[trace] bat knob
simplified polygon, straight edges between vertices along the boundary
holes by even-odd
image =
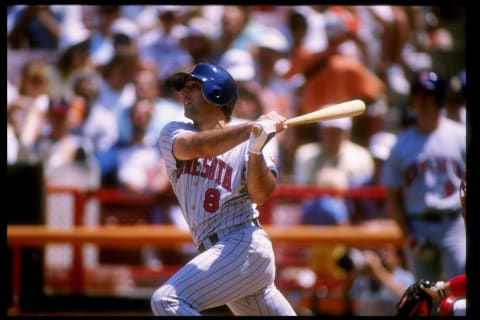
[[[253,125],[252,130],[252,134],[256,137],[260,136],[262,129],[263,128],[259,125]]]

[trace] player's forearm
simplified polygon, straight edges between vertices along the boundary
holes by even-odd
[[[462,274],[453,278],[448,281],[437,281],[430,287],[424,289],[432,298],[435,302],[446,298],[451,295],[458,297],[462,297],[466,296],[466,274]]]
[[[263,158],[262,154],[249,153],[248,167],[247,186],[248,193],[250,198],[254,203],[258,204],[262,204],[271,194],[275,190],[276,184],[276,179],[272,172],[268,168]]]
[[[198,132],[186,133],[179,135],[175,140],[173,147],[173,151],[177,160],[189,160],[199,158],[213,157],[223,153],[229,150],[248,139],[252,127],[252,123],[242,123],[242,124]]]
[[[462,274],[453,278],[448,281],[448,285],[449,293],[454,295],[457,296],[465,296],[466,294],[466,274]]]

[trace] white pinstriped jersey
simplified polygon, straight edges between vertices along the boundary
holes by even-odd
[[[194,242],[198,245],[209,235],[223,229],[243,223],[258,217],[259,213],[255,205],[248,197],[246,186],[248,151],[248,140],[222,154],[211,158],[203,158],[186,161],[177,161],[173,155],[172,148],[175,137],[185,131],[197,131],[192,122],[178,122],[174,121],[167,124],[161,132],[159,139],[159,147],[164,160],[173,190],[176,195],[184,216],[190,228]],[[270,150],[266,148],[263,153],[268,167],[278,175],[277,169],[270,155],[264,154]]]

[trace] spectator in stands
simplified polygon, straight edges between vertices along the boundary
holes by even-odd
[[[184,6],[166,5],[159,5],[157,14],[159,25],[155,28],[148,32],[144,33],[139,41],[139,49],[141,60],[150,62],[156,66],[157,75],[161,81],[164,81],[176,72],[183,69],[187,70],[191,66],[193,60],[189,52],[181,47],[179,38],[186,27],[180,23],[179,18],[184,10]]]
[[[212,37],[214,41],[213,56],[213,62],[217,63],[222,55],[228,50],[233,48],[245,50],[248,50],[253,43],[256,37],[263,34],[263,28],[255,21],[250,19],[249,8],[248,6],[233,5],[223,6],[223,10],[221,13],[220,28]]]
[[[353,39],[358,42],[356,31],[356,23],[348,24],[339,17],[332,13],[326,21],[325,29],[327,33],[329,45],[325,50],[316,53],[303,50],[300,56],[292,56],[290,70],[284,76],[288,78],[298,73],[302,73],[305,78],[305,85],[303,89],[303,101],[300,110],[301,114],[315,110],[320,106],[352,99],[352,97],[360,98],[368,104],[377,100],[384,91],[384,83],[357,58],[349,54],[342,53],[339,49],[342,44]]]
[[[140,61],[138,55],[134,52],[119,52],[114,55],[108,63],[100,67],[100,71],[102,76],[102,80],[100,84],[99,93],[97,100],[98,104],[105,106],[117,114],[124,108],[128,107],[136,98],[135,94],[134,77],[139,66]]]
[[[66,29],[62,29],[59,41],[59,47],[55,61],[50,70],[49,78],[51,82],[49,94],[56,99],[64,98],[69,100],[72,99],[72,81],[76,73],[82,71],[93,70],[94,67],[90,59],[90,31],[82,25],[73,25]]]
[[[61,185],[74,186],[78,185],[96,187],[99,181],[99,173],[93,151],[93,148],[88,139],[70,133],[71,125],[70,118],[72,110],[72,106],[70,102],[63,99],[53,99],[49,105],[47,113],[47,121],[49,126],[49,130],[38,138],[35,142],[31,150],[33,155],[36,160],[44,164],[46,182],[53,185]]]
[[[243,82],[238,82],[238,96],[235,108],[232,115],[236,118],[244,119],[253,120],[257,119],[260,115],[264,113],[264,107],[259,97],[258,90],[257,86],[250,82]]]
[[[422,69],[413,69],[417,71],[428,69],[432,70],[441,75],[446,79],[458,73],[461,69],[465,67],[465,59],[466,55],[465,46],[466,37],[465,6],[453,3],[451,5],[431,6],[418,8],[418,6],[407,6],[410,10],[417,7],[417,17],[419,24],[423,29],[418,28],[420,32],[416,33],[419,39],[424,48],[424,52],[427,52],[431,58],[431,65]],[[411,59],[413,63],[419,60],[417,56],[413,55]]]
[[[253,88],[259,88],[259,84],[255,81],[256,75],[256,71],[255,66],[254,59],[250,51],[243,49],[232,48],[225,51],[221,56],[220,54],[218,65],[226,69],[230,73],[237,83],[242,84],[240,85],[246,84]]]
[[[118,122],[118,118],[123,109],[130,107],[136,99],[134,80],[138,65],[138,56],[133,53],[117,53],[106,65],[102,66],[101,71],[102,80],[99,85],[98,96],[95,102],[94,108],[103,108],[102,117],[108,116]],[[106,145],[98,146],[97,150],[104,151],[111,147],[118,139],[118,123],[114,126],[104,128],[105,132],[108,132],[109,139]],[[100,123],[105,120],[99,118],[95,120]]]
[[[301,99],[299,103],[298,113],[302,114],[316,110],[320,107],[357,98],[363,100],[368,106],[384,98],[386,88],[384,82],[362,62],[358,55],[345,51],[343,45],[349,43],[362,44],[357,32],[359,22],[357,17],[348,20],[342,17],[350,14],[340,15],[334,10],[330,10],[324,13],[325,24],[324,26],[328,41],[328,46],[323,50],[314,52],[306,46],[297,46],[290,56],[290,67],[282,76],[287,79],[300,74],[304,77],[304,84],[300,92]],[[305,131],[300,138],[313,136],[313,132]],[[358,49],[354,52],[363,52]],[[353,119],[355,124],[358,119]],[[357,45],[360,49],[363,45]]]
[[[180,46],[189,53],[192,58],[192,64],[196,64],[202,62],[208,62],[213,60],[213,47],[214,43],[211,37],[211,23],[204,18],[196,17],[191,19],[185,29],[179,37]]]
[[[24,161],[28,161],[28,152],[23,152],[31,148],[34,142],[45,128],[44,123],[50,100],[48,92],[50,81],[48,74],[48,70],[49,66],[47,62],[40,60],[35,60],[25,63],[22,68],[17,93],[13,96],[8,103],[7,116],[8,122],[12,128],[18,142],[19,160]]]
[[[138,40],[140,36],[140,31],[139,27],[136,22],[130,20],[124,17],[120,17],[113,22],[110,29],[110,33],[112,40],[113,51],[112,54],[125,52],[129,53],[129,52],[138,54],[139,50],[138,45]]]
[[[377,248],[355,251],[351,249],[348,253],[351,259],[354,252],[358,252],[361,259],[352,264],[344,263],[343,267],[348,272],[346,290],[345,290],[347,305],[351,314],[355,316],[394,316],[396,313],[396,305],[403,293],[409,286],[415,282],[412,272],[408,269],[402,249],[397,247],[393,244],[386,244]],[[337,261],[342,265],[341,261],[345,261],[344,256]]]
[[[373,176],[374,165],[372,157],[367,149],[350,141],[350,134],[352,123],[350,117],[324,121],[318,124],[318,141],[300,145],[295,152],[293,170],[293,183],[320,186],[340,193],[350,187],[365,185]],[[307,221],[319,222],[334,225],[351,223],[352,207],[350,200],[332,195],[326,195],[306,200],[302,208],[302,216],[309,218]],[[312,252],[312,260],[316,269],[325,269],[329,265],[329,274],[334,277],[341,277],[345,275],[336,268],[333,259],[334,253],[338,250],[338,246],[320,246]],[[319,261],[329,261],[325,267],[321,266]],[[308,217],[315,217],[314,220]]]
[[[449,82],[445,101],[445,105],[441,112],[446,117],[466,125],[467,120],[466,115],[466,73],[465,68],[458,73],[450,78]]]
[[[14,85],[7,78],[7,165],[13,164],[17,162],[18,157],[19,143],[20,145],[18,136],[15,131],[14,125],[11,121],[11,117],[16,118],[10,114],[9,115],[9,111],[12,101],[18,97],[18,88]]]
[[[93,104],[97,98],[101,78],[100,74],[93,70],[91,71],[83,71],[76,74],[72,82],[72,86],[73,96],[72,103],[74,106],[74,117],[71,132],[77,134],[90,138],[94,144],[94,146],[98,144],[94,141],[101,136],[91,132],[91,129],[88,129],[91,125],[89,120],[92,114]]]
[[[44,49],[56,50],[62,26],[62,20],[63,16],[58,7],[46,5],[14,5],[8,13],[10,25],[7,31],[7,46],[12,49],[25,49],[29,50]]]
[[[74,99],[73,97],[74,108],[80,108],[80,113],[75,112],[77,119],[72,126],[71,133],[82,136],[91,142],[95,156],[100,167],[102,184],[104,186],[114,185],[116,173],[114,171],[116,160],[113,153],[110,150],[117,140],[117,136],[116,132],[112,132],[112,128],[117,128],[118,122],[116,118],[110,110],[98,104],[97,99],[100,89],[101,75],[94,71],[79,72],[73,81],[73,85]]]
[[[90,116],[88,120],[89,124],[89,134],[95,145],[95,153],[102,172],[102,185],[107,185],[114,184],[115,170],[115,160],[111,148],[118,142],[119,136],[119,118],[122,110],[132,105],[136,98],[135,87],[133,81],[135,75],[138,67],[138,55],[130,53],[116,53],[109,62],[100,69],[101,79],[98,88],[98,93],[97,97],[93,103]],[[91,134],[97,135],[92,137]]]
[[[131,123],[132,133],[129,140],[124,143],[117,146],[117,154],[118,164],[117,177],[119,186],[133,192],[150,193],[164,192],[169,186],[169,182],[163,162],[156,144],[156,135],[152,135],[148,128],[153,118],[155,107],[154,101],[146,98],[139,98],[129,110],[129,119]]]
[[[379,6],[366,6],[366,13],[370,14],[376,26],[372,25],[378,32],[377,42],[380,47],[373,66],[373,69],[387,85],[387,92],[389,104],[397,108],[404,108],[407,100],[410,87],[408,80],[408,67],[404,59],[403,54],[405,48],[412,39],[413,31],[411,22],[409,18],[409,14],[404,6],[383,5]],[[367,36],[367,32],[363,33]]]
[[[331,120],[323,121],[318,124],[318,140],[299,146],[295,153],[294,168],[294,183],[316,185],[316,180],[322,169],[328,167],[337,168],[345,172],[347,176],[347,186],[351,187],[364,185],[373,176],[374,166],[373,159],[368,150],[364,147],[352,142],[350,134],[352,126],[352,122],[351,117]]]
[[[144,34],[143,33],[150,30],[155,27],[158,21],[157,14],[158,10],[155,5],[140,5],[136,4],[134,5],[121,5],[121,11],[123,16],[137,23],[139,28],[140,33]]]
[[[154,103],[153,120],[148,123],[148,133],[155,137],[159,135],[160,131],[167,122],[176,119],[184,119],[182,106],[177,101],[166,96],[162,96],[163,92],[163,85],[156,74],[156,70],[152,67],[145,66],[138,69],[135,75],[134,82],[136,99],[149,99]],[[131,140],[132,128],[130,118],[131,106],[121,110],[119,117],[119,141],[123,142]]]
[[[339,17],[332,13],[325,26],[328,38],[329,45],[325,50],[314,53],[304,49],[291,57],[291,68],[283,76],[288,78],[298,73],[302,73],[306,79],[302,94],[303,98],[300,110],[301,114],[315,110],[320,106],[352,99],[353,97],[362,99],[368,104],[377,100],[384,91],[384,83],[357,58],[339,51],[339,47],[346,41],[357,38],[355,24],[349,25]]]
[[[92,21],[92,23],[87,23],[88,27],[92,31],[90,47],[90,59],[93,65],[100,66],[107,64],[111,59],[114,54],[114,49],[112,33],[111,34],[113,22],[122,17],[122,13],[119,5],[96,5],[90,10],[84,13],[86,21]]]

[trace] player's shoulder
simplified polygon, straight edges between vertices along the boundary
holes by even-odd
[[[176,121],[171,121],[165,124],[166,125],[162,128],[161,133],[162,135],[168,133],[168,132],[172,132],[180,129],[187,130],[194,130],[194,127],[192,122],[186,121],[180,121],[174,120]]]

